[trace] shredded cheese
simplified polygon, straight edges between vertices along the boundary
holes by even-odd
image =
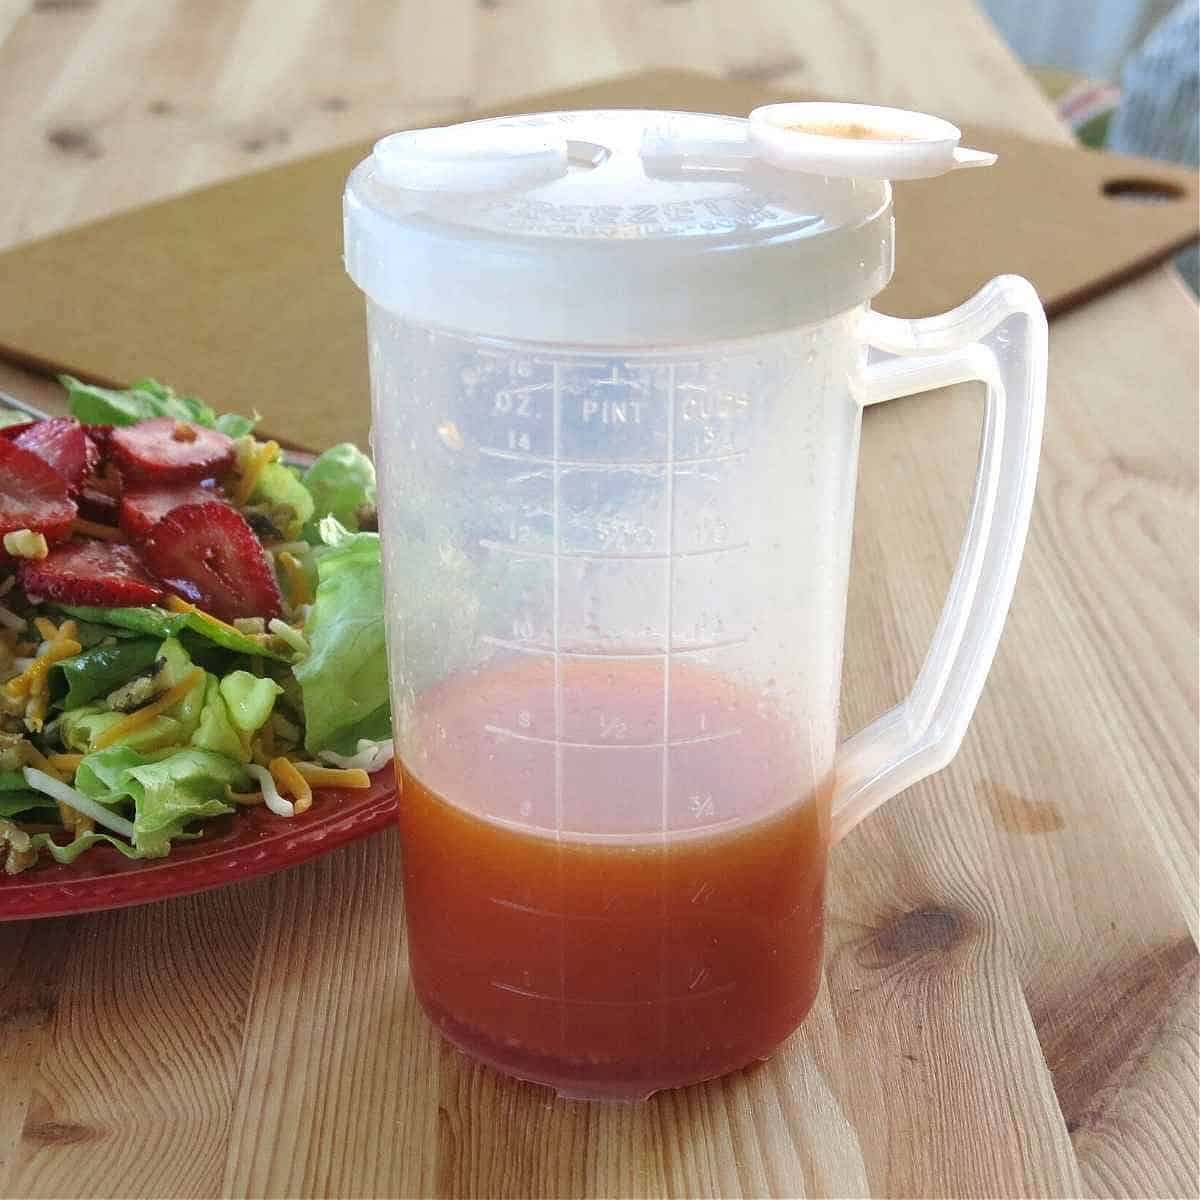
[[[30,697],[26,707],[24,722],[27,728],[32,732],[40,733],[43,728],[49,705],[49,693],[47,687],[43,687]]]
[[[73,525],[73,532],[101,540],[112,541],[118,541],[123,540],[123,534],[119,529],[76,516]]]
[[[280,791],[290,793],[294,799],[294,813],[300,814],[312,806],[312,790],[308,782],[291,761],[281,756],[271,760],[268,768]]]
[[[279,445],[273,440],[260,445],[250,459],[232,494],[234,505],[241,506],[246,503],[253,492],[264,467],[279,455]]]
[[[58,637],[45,644],[45,650],[19,674],[5,684],[5,690],[8,695],[15,698],[23,698],[45,686],[46,676],[51,666],[61,660],[79,653],[82,648],[79,642],[70,637],[63,637],[61,628]]]
[[[30,742],[26,741],[21,748],[21,753],[26,765],[33,766],[48,773],[52,773],[53,769],[47,758],[35,747]]]
[[[61,800],[56,801],[61,823],[75,837],[84,832],[91,832],[96,824],[92,818],[66,804]]]
[[[196,668],[183,679],[165,692],[156,700],[120,720],[96,737],[94,745],[95,750],[103,749],[142,727],[184,698],[204,677],[204,669]]]
[[[35,627],[42,636],[44,640],[50,641],[56,639],[59,632],[58,628],[49,618],[42,616],[37,616],[34,621]]]
[[[306,762],[293,763],[295,769],[314,788],[332,787],[348,789],[365,789],[371,786],[370,774],[361,769],[339,769],[324,767]]]
[[[312,603],[314,598],[308,577],[300,562],[293,554],[287,551],[277,554],[277,560],[282,569],[289,600],[293,606]]]

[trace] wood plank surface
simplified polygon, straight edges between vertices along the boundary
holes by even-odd
[[[834,851],[825,986],[809,1020],[774,1060],[758,1069],[631,1107],[564,1102],[476,1066],[436,1040],[415,1006],[404,957],[397,838],[389,833],[266,881],[138,910],[0,927],[0,1195],[727,1196],[1195,1196],[1200,1190],[1197,1144],[1196,308],[1173,276],[1163,270],[1053,324],[1050,401],[1035,522],[1010,624],[971,734],[953,767],[894,801]],[[937,111],[1043,137],[1065,137],[1035,88],[974,8],[960,0],[810,0],[415,3],[359,1],[40,0],[0,4],[0,245],[424,117],[642,66],[677,65]],[[973,473],[979,414],[974,392],[955,389],[871,409],[864,434],[842,701],[847,730],[899,699],[920,663],[954,561]],[[10,368],[0,386],[26,386]]]

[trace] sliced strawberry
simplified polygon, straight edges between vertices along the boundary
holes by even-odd
[[[129,476],[161,484],[193,481],[220,474],[231,465],[234,457],[234,442],[223,433],[171,418],[153,418],[136,424],[113,429],[108,440],[112,460]]]
[[[41,457],[0,437],[0,534],[27,528],[43,534],[49,542],[60,541],[68,535],[77,510],[75,504],[68,498],[66,481]]]
[[[211,502],[226,503],[225,498],[216,488],[215,481],[208,480],[198,483],[169,486],[154,486],[146,484],[135,484],[126,489],[121,499],[119,521],[121,529],[132,538],[140,538],[147,534],[155,523],[172,510],[182,505]]]
[[[231,505],[218,501],[180,505],[159,520],[147,535],[144,546],[144,561],[150,570],[184,598],[222,620],[231,621],[241,617],[275,617],[281,614],[280,592],[264,550],[246,520]]]
[[[147,573],[134,549],[127,544],[104,541],[74,539],[53,547],[45,560],[22,559],[18,566],[19,581],[30,599],[55,601],[60,603],[112,607],[139,606],[156,603],[163,595],[162,589]]]
[[[95,447],[88,439],[79,421],[71,417],[42,420],[21,431],[13,440],[15,445],[42,458],[64,478],[71,489],[76,488],[82,479],[94,469],[99,457]]]
[[[96,447],[102,459],[107,456],[110,438],[114,428],[112,425],[96,424],[87,424],[84,431]]]
[[[89,520],[109,525],[117,525],[121,502],[119,497],[110,492],[85,481],[75,496],[80,515]]]

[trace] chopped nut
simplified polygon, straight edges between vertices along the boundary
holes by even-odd
[[[22,830],[12,822],[7,820],[0,820],[0,854],[7,848],[5,856],[5,870],[7,874],[14,875],[33,865],[37,858],[37,850],[28,834]]]
[[[168,665],[165,659],[159,657],[148,670],[134,677],[108,695],[106,701],[110,709],[117,712],[130,713],[146,704],[170,687]]]
[[[43,534],[26,528],[6,533],[3,538],[4,548],[11,556],[28,559],[45,559],[48,554],[48,545]]]

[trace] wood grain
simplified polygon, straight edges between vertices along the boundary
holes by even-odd
[[[415,1008],[405,965],[396,838],[388,834],[270,880],[141,910],[0,928],[0,1187],[2,1195],[875,1196],[1195,1196],[1200,1190],[1197,1141],[1196,311],[1172,275],[1161,271],[1054,323],[1044,467],[1025,567],[990,685],[960,758],[852,833],[833,858],[826,985],[809,1020],[774,1060],[751,1072],[626,1108],[567,1102],[498,1077],[439,1043]],[[617,71],[667,63],[927,108],[1048,138],[1065,136],[1025,75],[971,5],[950,0],[883,6],[866,0],[519,3],[390,4],[64,1],[0,6],[0,162],[21,164],[0,189],[0,245],[419,118]],[[978,398],[957,388],[872,409],[864,433],[843,703],[848,731],[897,700],[918,668],[957,550],[978,437]],[[10,368],[0,386],[27,386]]]

